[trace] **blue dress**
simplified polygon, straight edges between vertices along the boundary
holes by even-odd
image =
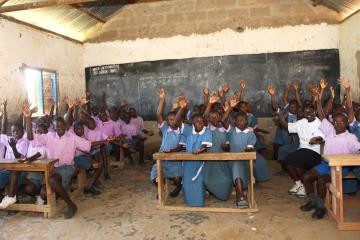
[[[246,129],[243,131],[235,127],[230,126],[228,130],[229,134],[230,148],[230,152],[244,152],[247,146],[250,145],[254,146],[256,142],[256,137],[254,133],[248,129]],[[229,165],[231,169],[232,175],[232,179],[235,183],[236,178],[241,178],[244,184],[244,187],[248,186],[249,172],[249,161],[244,160],[240,160],[238,161],[229,161]]]
[[[217,198],[221,200],[227,200],[229,197],[232,190],[233,183],[232,182],[231,172],[228,161],[205,161],[204,170],[204,183],[207,190],[211,193]],[[221,143],[227,142],[227,134],[226,129],[209,126],[209,128],[212,134],[212,147],[208,148],[208,152],[212,152],[217,153],[224,152],[221,147]]]
[[[279,161],[283,161],[287,156],[297,150],[299,146],[299,138],[297,134],[288,134],[290,133],[286,130],[288,129],[283,129],[283,137],[284,141],[283,145],[279,148],[278,155],[278,159]],[[285,121],[293,123],[297,121],[297,116],[289,113],[288,117]]]
[[[202,170],[204,165],[204,161],[183,161],[183,187],[182,191],[185,203],[190,206],[197,207],[201,207],[205,205],[205,196],[204,177],[204,173]],[[183,134],[186,138],[186,152],[192,153],[197,150],[203,145],[212,146],[212,135],[209,129],[205,127],[198,133],[196,133],[193,126],[189,125],[185,125],[183,130]]]
[[[174,148],[178,147],[179,144],[183,137],[179,128],[176,130],[172,130],[165,121],[159,126],[159,127],[162,133],[162,141],[159,152],[164,152]],[[182,162],[180,161],[162,161],[164,176],[168,178],[177,177],[183,176],[182,175]],[[156,179],[157,175],[157,166],[155,163],[152,168],[151,173],[150,179],[152,182]]]
[[[253,129],[257,127],[257,120],[255,116],[251,113],[247,113],[248,125],[248,127]],[[262,142],[257,139],[255,146],[256,150],[261,150],[266,148],[264,144]]]

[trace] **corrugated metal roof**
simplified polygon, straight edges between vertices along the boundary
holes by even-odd
[[[360,0],[323,0],[317,1],[312,0],[315,2],[318,2],[323,5],[328,7],[342,14],[343,16],[343,18],[345,18],[351,15],[356,12],[360,9]]]
[[[5,13],[5,15],[13,17],[17,19],[49,30],[81,41],[83,40],[87,31],[99,22],[88,14],[81,11],[74,7],[68,5],[64,6],[43,8],[21,11]],[[129,2],[125,0],[110,0],[106,1],[91,2],[84,4],[79,4],[79,6],[106,20],[119,9]],[[32,2],[35,0],[10,0],[2,6],[7,6]]]

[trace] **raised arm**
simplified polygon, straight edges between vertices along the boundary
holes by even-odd
[[[205,110],[204,115],[205,122],[206,124],[204,125],[207,125],[208,120],[210,112],[212,108],[212,107],[216,102],[218,98],[218,92],[214,91],[213,91],[211,95],[208,103]]]
[[[328,116],[331,111],[333,103],[333,101],[335,97],[335,92],[333,87],[331,85],[330,88],[330,95],[323,108],[323,109],[325,116]]]
[[[322,102],[323,96],[324,93],[327,86],[327,82],[323,79],[321,79],[320,82],[320,91],[319,98],[320,102]]]
[[[229,107],[225,109],[225,112],[221,120],[221,122],[224,128],[228,129],[229,127],[229,123],[228,119],[230,114],[233,109],[237,105],[239,101],[238,102],[238,97],[234,94],[232,97],[231,101],[230,99],[230,103]]]
[[[320,94],[318,89],[314,89],[313,93],[312,91],[313,98],[315,102],[317,111],[318,112],[318,116],[321,121],[326,118],[325,114],[323,110],[320,98]]]
[[[52,99],[51,101],[51,105],[49,115],[49,117],[48,121],[52,122],[53,120],[55,108],[55,103]]]
[[[345,90],[346,100],[346,104],[348,111],[349,122],[352,123],[354,121],[355,117],[354,110],[353,110],[351,94],[350,88],[350,84],[348,79],[342,78],[340,80],[341,85],[343,86]]]
[[[287,105],[289,102],[289,94],[291,87],[291,83],[289,82],[288,81],[286,89],[284,93],[283,100],[285,105]]]
[[[246,81],[245,80],[241,80],[240,83],[240,91],[241,89],[240,94],[239,101],[244,101],[245,97],[245,96]]]
[[[179,109],[176,115],[175,120],[175,126],[180,126],[184,117],[185,112],[187,107],[187,103],[188,105],[186,98],[184,96],[180,96],[179,98],[178,96],[178,103],[180,108]]]
[[[271,97],[271,104],[273,111],[277,111],[278,107],[277,105],[276,98],[275,93],[276,95],[276,89],[271,85],[270,84],[267,90]]]
[[[165,105],[165,101],[166,93],[164,89],[162,87],[160,90],[159,96],[160,98],[159,103],[156,114],[157,118],[158,124],[162,124],[164,120],[163,115]]]
[[[298,82],[294,82],[293,85],[294,90],[295,94],[296,100],[298,103],[299,107],[302,107],[302,103],[299,92],[299,84]]]
[[[31,117],[32,113],[30,109],[30,104],[28,100],[25,100],[23,103],[22,108],[22,112],[25,119],[25,128],[28,140],[32,140],[34,139],[33,134],[32,128]]]
[[[221,106],[225,106],[226,99],[226,95],[229,90],[229,85],[228,83],[224,83],[221,87],[220,91],[219,89],[219,93],[221,104]]]
[[[8,123],[7,110],[7,100],[6,98],[2,104],[3,105],[2,120],[1,134],[6,134],[7,132]]]
[[[75,101],[69,98],[66,99],[66,103],[68,107],[68,108],[65,119],[66,125],[67,123],[67,130],[69,130],[73,123],[74,118],[73,117],[73,112],[75,104]]]
[[[207,83],[206,85],[203,89],[204,104],[206,106],[207,106],[209,99],[209,89]]]

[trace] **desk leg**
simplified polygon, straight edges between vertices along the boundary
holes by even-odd
[[[336,172],[335,170],[336,180],[336,191],[341,194],[340,195],[339,198],[336,198],[336,203],[337,207],[336,214],[338,219],[340,223],[342,223],[344,222],[343,211],[343,198],[342,179],[342,167],[340,166],[336,166]]]
[[[255,183],[254,177],[253,164],[253,160],[249,160],[250,169],[249,184],[248,189],[249,187],[249,192],[248,196],[249,204],[250,208],[255,208],[254,190],[254,181]]]
[[[56,201],[55,194],[52,190],[49,180],[50,180],[50,177],[53,173],[53,166],[48,166],[45,172],[45,180],[47,196],[47,204],[49,207],[49,211],[46,213],[44,213],[44,217],[47,218],[51,218],[55,216],[56,212]]]
[[[163,196],[164,188],[163,179],[162,164],[161,160],[157,160],[157,169],[158,187],[158,193],[159,205],[162,206],[164,205],[164,194]]]

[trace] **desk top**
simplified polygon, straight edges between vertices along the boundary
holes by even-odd
[[[237,153],[233,152],[229,153],[230,152],[226,152],[222,153],[203,153],[195,155],[196,154],[188,153],[157,153],[153,154],[153,159],[158,160],[204,160],[206,161],[211,160],[217,161],[238,160],[255,160],[256,158],[256,152],[245,152]]]
[[[328,162],[329,164],[329,166],[360,166],[360,154],[326,154],[328,155],[323,155],[324,160]]]
[[[39,171],[44,171],[48,166],[52,166],[59,160],[55,159],[47,159],[37,160],[30,163],[22,163],[16,162],[20,159],[8,160],[10,159],[0,159],[0,170],[7,170],[32,171],[30,170]]]

